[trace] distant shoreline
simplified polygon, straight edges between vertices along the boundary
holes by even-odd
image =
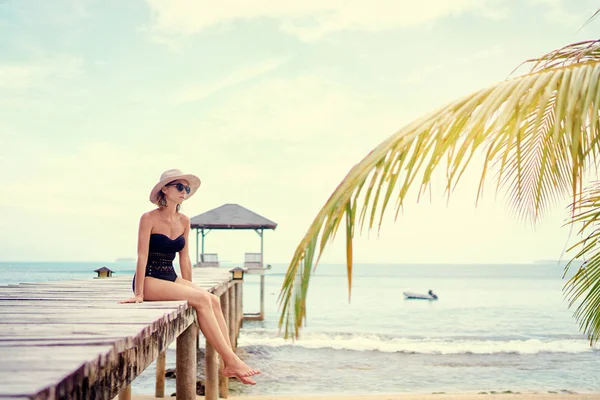
[[[129,257],[120,257],[122,258],[118,258],[113,262],[135,262],[136,260],[135,258]]]
[[[431,266],[489,266],[512,265],[525,265],[554,264],[567,264],[571,259],[563,260],[543,260],[502,262],[478,261],[437,262],[417,261],[380,262],[372,261],[364,262],[354,260],[353,265],[376,266],[420,266],[424,265]],[[133,257],[120,257],[113,260],[32,260],[0,260],[0,264],[95,264],[110,264],[118,262],[135,262],[138,260]],[[344,260],[339,262],[320,262],[318,266],[347,266]],[[267,263],[273,266],[288,266],[290,262],[283,262],[271,261]],[[222,264],[240,264],[237,262],[223,259]],[[582,263],[582,261],[575,261],[575,263]]]
[[[372,395],[271,395],[245,396],[229,396],[229,400],[316,400],[320,399],[327,400],[488,400],[492,399],[503,400],[522,400],[526,399],[537,400],[600,400],[600,392],[578,393],[567,391],[529,392],[514,392],[508,391],[504,392],[486,391],[474,393],[447,393],[443,392],[423,393],[376,394]],[[131,400],[160,400],[151,395],[140,395],[132,394]],[[197,400],[205,399],[205,396],[196,396]],[[165,393],[165,398],[169,398],[170,394]]]

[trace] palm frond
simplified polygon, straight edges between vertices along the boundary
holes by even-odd
[[[552,96],[548,100],[545,107],[540,106],[537,115],[532,114],[530,118],[535,120],[527,128],[523,135],[518,136],[512,146],[505,173],[501,179],[501,187],[506,188],[510,194],[511,201],[515,206],[519,218],[535,221],[542,216],[546,209],[546,204],[541,202],[542,195],[547,188],[560,186],[562,193],[568,189],[568,180],[563,178],[560,182],[555,181],[555,175],[551,173],[551,167],[549,152],[557,149],[557,146],[552,146],[551,139],[548,134],[554,125],[555,118],[554,111],[556,96]],[[538,133],[531,134],[530,130]]]
[[[579,31],[585,27],[587,25],[600,14],[600,9],[598,9],[581,27],[578,31]]]
[[[600,40],[589,40],[568,45],[553,51],[539,58],[526,60],[523,64],[532,64],[531,70],[532,72],[541,71],[554,68],[597,60],[600,55]],[[600,10],[599,10],[593,15],[595,16]]]
[[[534,219],[540,216],[553,198],[559,198],[570,192],[574,201],[581,188],[581,177],[588,157],[598,151],[598,108],[600,104],[600,60],[578,54],[573,63],[560,63],[533,61],[534,68],[532,72],[479,91],[447,105],[406,126],[383,142],[352,168],[321,209],[298,246],[288,268],[279,299],[282,309],[279,326],[285,329],[285,337],[298,337],[299,330],[306,317],[306,291],[296,289],[299,282],[306,286],[324,248],[333,239],[341,221],[346,222],[348,278],[351,286],[352,242],[355,222],[373,228],[376,223],[380,226],[390,201],[395,198],[396,216],[407,200],[408,192],[414,187],[420,197],[430,185],[434,172],[444,168],[446,179],[445,192],[449,197],[476,154],[485,154],[476,200],[480,197],[490,171],[497,171],[496,187],[507,185],[511,189],[512,203],[519,213],[529,215]],[[557,57],[570,53],[566,47]]]
[[[583,192],[581,197],[573,205],[575,214],[569,224],[576,224],[580,226],[578,234],[585,237],[568,250],[576,250],[576,253],[565,268],[565,276],[570,268],[574,268],[576,262],[583,261],[573,276],[566,281],[564,291],[569,301],[569,307],[577,306],[574,315],[578,322],[582,331],[586,334],[591,344],[597,342],[600,337],[600,292],[600,248],[599,244],[600,234],[599,224],[600,220],[600,183],[596,182]]]

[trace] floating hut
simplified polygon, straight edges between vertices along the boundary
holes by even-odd
[[[100,268],[93,271],[99,275],[95,278],[107,278],[112,277],[113,271],[108,268],[104,266]]]

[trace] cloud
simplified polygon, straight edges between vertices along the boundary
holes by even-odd
[[[429,78],[432,75],[436,74],[444,76],[452,76],[453,74],[448,72],[456,68],[461,68],[486,59],[499,59],[503,56],[504,52],[500,46],[496,45],[476,53],[459,56],[448,59],[444,59],[442,63],[429,65],[423,68],[419,68],[406,78],[408,83],[417,83],[422,82]]]
[[[33,140],[25,135],[21,134],[9,140],[4,159],[0,159],[0,169],[13,172],[5,175],[2,184],[15,189],[14,196],[0,198],[0,207],[11,213],[4,214],[0,226],[16,235],[20,235],[36,242],[33,246],[36,250],[32,254],[4,253],[4,259],[26,258],[63,260],[70,259],[110,260],[124,254],[134,254],[137,226],[141,214],[152,207],[147,198],[150,189],[166,165],[181,165],[180,156],[164,150],[158,158],[156,153],[138,152],[118,142],[88,142],[78,146],[53,147],[44,139]],[[40,226],[52,227],[50,235],[47,230],[31,229]],[[6,237],[7,241],[15,241]]]
[[[252,66],[239,68],[231,73],[220,79],[210,83],[204,84],[189,84],[179,90],[171,96],[173,104],[182,104],[197,101],[206,98],[212,94],[239,84],[256,78],[260,76],[271,72],[279,68],[286,63],[286,59],[280,58],[273,58]]]
[[[25,89],[58,81],[74,79],[83,73],[84,62],[82,58],[66,55],[57,55],[50,58],[45,58],[38,60],[23,62],[0,63],[0,88],[13,89]]]
[[[543,14],[545,20],[550,23],[558,23],[564,26],[569,26],[575,29],[580,28],[593,14],[596,11],[597,7],[592,8],[578,12],[570,11],[567,6],[569,4],[563,0],[528,0],[533,5],[542,5],[546,10]]]
[[[350,168],[401,123],[397,104],[376,103],[366,92],[354,90],[321,75],[303,75],[290,79],[275,78],[256,80],[215,101],[207,112],[210,118],[200,116],[201,126],[194,120],[183,121],[174,134],[161,136],[148,131],[148,140],[129,142],[122,140],[87,141],[75,146],[50,146],[51,138],[36,139],[8,129],[0,129],[0,137],[8,138],[7,160],[0,160],[0,169],[11,172],[3,181],[5,187],[15,188],[14,195],[0,197],[1,220],[0,239],[7,244],[3,259],[76,260],[109,260],[124,256],[135,256],[139,215],[153,207],[147,199],[148,192],[164,169],[175,167],[198,174],[203,181],[201,190],[184,205],[184,213],[192,216],[227,203],[239,203],[279,223],[277,231],[268,233],[265,249],[271,262],[288,260],[317,212]],[[374,233],[357,238],[357,259],[379,262],[437,260],[430,253],[428,244],[440,242],[438,258],[478,260],[475,255],[463,256],[470,247],[514,237],[503,222],[507,219],[499,206],[478,213],[489,219],[470,217],[475,193],[473,185],[464,185],[466,196],[455,193],[449,209],[440,197],[432,207],[425,202],[407,205],[408,212],[394,225],[392,208],[386,216],[381,238]],[[256,236],[222,232],[208,240],[207,246],[225,259],[236,259],[259,244]],[[343,238],[327,251],[323,261],[343,261]],[[496,247],[480,257],[485,260],[499,260],[510,256]],[[482,240],[481,233],[494,214],[498,225]],[[28,238],[32,245],[25,254],[15,236]],[[549,254],[557,247],[557,239],[542,241]],[[390,252],[399,242],[411,247],[400,254]],[[30,228],[49,225],[53,232]],[[195,239],[192,232],[191,254],[194,259]],[[456,225],[465,228],[465,234],[456,234]]]
[[[276,239],[279,247],[273,250],[272,259],[285,260],[310,220],[351,165],[367,153],[371,143],[381,140],[362,133],[370,130],[381,138],[391,132],[380,125],[396,116],[388,108],[371,105],[373,112],[365,112],[367,97],[355,94],[347,87],[321,76],[305,75],[290,79],[275,78],[255,80],[211,102],[205,116],[181,122],[173,135],[157,135],[162,128],[147,133],[148,140],[132,141],[107,139],[72,143],[64,147],[53,145],[51,138],[37,137],[31,133],[0,129],[0,142],[8,145],[0,162],[0,169],[16,171],[3,179],[6,186],[23,188],[22,195],[16,203],[14,197],[0,197],[0,207],[16,207],[13,213],[21,216],[23,226],[53,226],[54,235],[46,238],[42,231],[29,237],[45,244],[46,248],[37,247],[36,257],[51,259],[109,259],[134,254],[137,226],[141,213],[153,208],[147,199],[149,190],[165,168],[178,168],[198,174],[203,182],[202,190],[185,204],[184,211],[191,216],[228,202],[234,202],[259,211],[282,224]],[[240,242],[235,248],[243,252],[247,242]],[[14,252],[3,256],[13,258],[23,257]],[[78,248],[76,252],[68,251],[72,247]]]
[[[50,2],[0,0],[0,12],[3,7],[9,6],[11,10],[11,25],[17,21],[38,26],[44,26],[46,25],[63,27],[67,26],[71,27],[80,22],[91,19],[92,15],[91,8],[93,0],[57,0]]]
[[[399,27],[414,26],[448,16],[472,11],[492,15],[488,0],[432,0],[410,1],[378,0],[369,2],[358,0],[333,0],[325,2],[318,0],[272,2],[267,0],[244,2],[228,0],[217,3],[210,3],[201,1],[191,2],[184,0],[146,0],[151,10],[151,31],[164,35],[178,37],[195,34],[206,29],[225,25],[232,22],[254,19],[272,19],[278,21],[282,30],[305,40],[315,40],[332,33],[346,30],[379,31]]]
[[[277,147],[284,157],[302,157],[302,152],[309,152],[313,155],[328,153],[327,147],[333,149],[339,144],[344,148],[367,149],[383,140],[397,129],[406,115],[400,115],[395,104],[386,103],[381,99],[374,100],[369,92],[357,91],[328,77],[336,72],[314,71],[310,74],[304,74],[286,79],[274,77],[254,82],[236,91],[235,95],[227,96],[219,101],[211,103],[211,108],[206,110],[206,116],[197,128],[196,132],[210,132],[210,139],[205,135],[198,135],[193,139],[199,148],[215,146],[215,150],[208,153],[218,154],[217,150],[226,146],[242,158],[255,156],[251,152]]]

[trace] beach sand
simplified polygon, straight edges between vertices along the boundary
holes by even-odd
[[[327,396],[311,395],[307,396],[295,395],[236,396],[230,396],[228,400],[317,400],[321,399],[328,400],[527,400],[525,399],[538,400],[600,400],[600,393],[575,393],[567,392],[545,393],[538,392],[510,393],[489,393],[487,394],[469,393],[411,394],[368,395],[346,396],[341,395],[333,396]],[[138,395],[132,394],[132,400],[156,400],[160,399],[149,395]],[[205,396],[197,396],[197,400],[204,400]]]

